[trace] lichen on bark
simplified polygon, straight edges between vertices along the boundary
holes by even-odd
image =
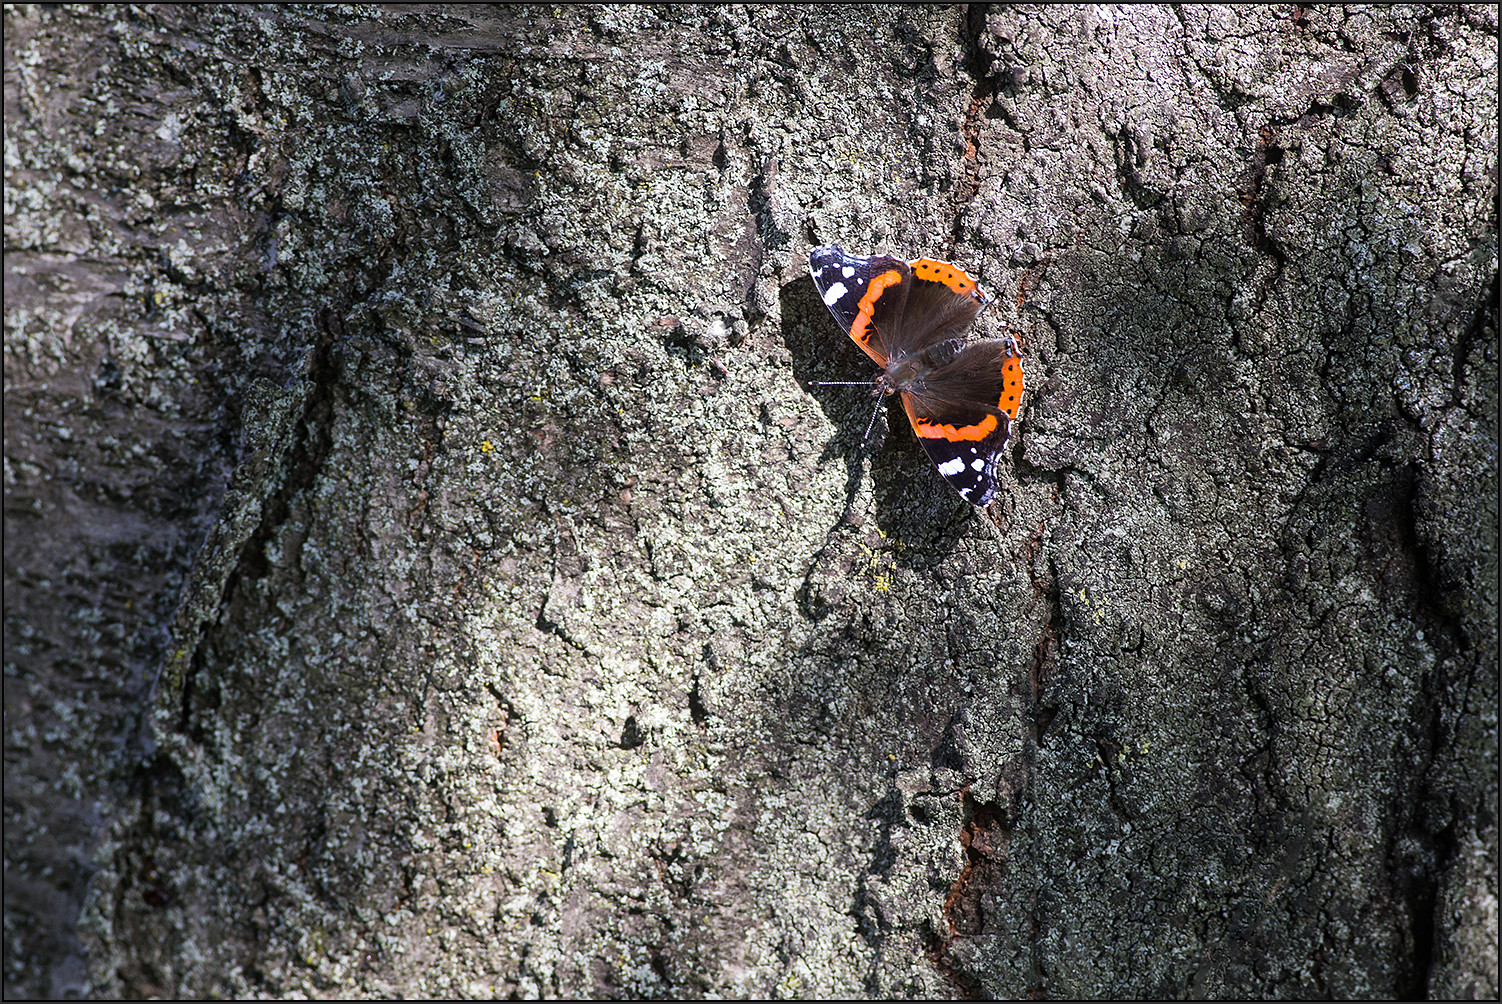
[[[6,986],[8,995],[1398,997],[1497,996],[1497,426],[1496,7],[1295,7],[16,7],[6,15]],[[1004,498],[978,513],[948,490],[900,419],[862,448],[868,397],[816,382],[870,377],[869,365],[831,323],[804,270],[809,247],[834,240],[853,250],[955,259],[997,296],[976,330],[1021,336],[1029,388]]]

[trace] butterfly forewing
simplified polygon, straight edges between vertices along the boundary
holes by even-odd
[[[986,301],[981,297],[961,294],[947,286],[933,281],[914,282],[905,302],[902,316],[896,320],[896,330],[886,331],[889,346],[900,346],[905,353],[916,353],[945,342],[962,339]]]
[[[900,328],[908,296],[912,287],[910,266],[902,260],[885,256],[859,258],[848,255],[840,247],[817,248],[810,256],[810,271],[821,298],[846,333],[879,365],[885,366],[891,355],[892,333]]]

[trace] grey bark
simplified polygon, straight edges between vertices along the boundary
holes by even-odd
[[[17,7],[5,11],[5,980],[7,995],[1036,996],[1497,996],[1497,27],[1495,6],[622,8]],[[861,450],[867,396],[812,382],[875,376],[825,313],[804,271],[808,247],[831,240],[853,250],[954,258],[998,297],[977,332],[1020,334],[1029,386],[1007,493],[984,514],[963,504],[929,466],[897,410],[883,442]]]

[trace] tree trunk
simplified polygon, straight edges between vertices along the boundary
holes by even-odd
[[[7,995],[1327,997],[1497,996],[1497,23],[1496,7],[391,7],[17,7],[6,8],[5,981]],[[1021,338],[1028,389],[1002,496],[984,512],[964,504],[926,459],[898,409],[863,448],[868,394],[815,382],[876,376],[827,313],[805,270],[810,246],[956,260],[995,296],[975,333]]]

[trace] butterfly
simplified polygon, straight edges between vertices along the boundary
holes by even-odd
[[[884,370],[874,384],[878,397],[898,393],[916,435],[941,475],[968,501],[977,506],[987,505],[999,491],[998,467],[1021,408],[1024,382],[1019,349],[1012,339],[966,342],[964,337],[977,313],[989,302],[973,277],[953,264],[926,258],[909,261],[886,256],[857,257],[834,245],[810,252],[810,274],[823,301],[845,332]]]

